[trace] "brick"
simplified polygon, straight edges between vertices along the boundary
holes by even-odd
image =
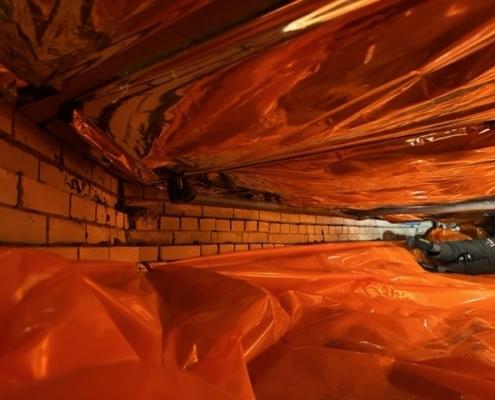
[[[281,214],[280,212],[266,211],[260,210],[260,220],[272,222],[280,222],[281,218]]]
[[[262,244],[263,249],[268,248],[272,248],[275,246],[272,244]]]
[[[236,252],[241,251],[248,251],[249,249],[249,245],[245,244],[235,244],[235,250]]]
[[[218,254],[219,248],[218,250],[218,246],[215,244],[211,245],[202,245],[201,248],[201,256],[205,256]]]
[[[116,227],[120,228],[124,228],[125,226],[125,215],[123,212],[117,211],[116,214],[116,221],[115,223]]]
[[[65,216],[69,216],[69,194],[61,191],[50,186],[24,176],[21,178],[22,186],[22,204],[24,208],[35,210],[47,213]]]
[[[252,250],[258,250],[263,248],[262,245],[263,244],[249,244],[249,249]]]
[[[181,229],[184,230],[198,230],[198,219],[196,218],[186,217],[182,217],[181,220]]]
[[[331,217],[327,216],[316,216],[316,224],[320,224],[327,225],[331,223],[332,219]]]
[[[270,223],[269,230],[270,233],[280,233],[280,224],[278,223]]]
[[[106,214],[107,216],[105,206],[101,205],[102,204],[97,204],[96,207],[96,221],[97,223],[105,225],[107,221]]]
[[[157,199],[162,200],[166,200],[168,197],[167,192],[163,190],[156,187],[150,186],[144,186],[144,197],[147,198],[156,200]]]
[[[0,138],[0,167],[4,168],[9,171],[16,173],[20,172],[32,178],[37,179],[38,177],[39,160],[31,154],[25,152],[17,147],[13,146]]]
[[[300,221],[300,217],[298,214],[282,213],[281,212],[280,218],[281,222],[293,223],[298,224]]]
[[[227,253],[234,252],[235,250],[235,248],[233,244],[221,244],[223,245],[219,245],[219,252],[222,253]]]
[[[234,217],[238,219],[257,220],[259,219],[259,210],[236,209],[235,209],[233,210],[234,214]]]
[[[79,260],[91,260],[106,261],[110,259],[110,249],[107,247],[79,247]]]
[[[258,243],[267,242],[268,240],[268,234],[266,233],[244,233],[242,238],[244,243]]]
[[[13,205],[13,206],[17,204],[18,196],[17,185],[18,187],[18,176],[15,174],[7,171],[7,170],[0,168],[0,202],[9,205]]]
[[[211,231],[215,230],[216,226],[216,221],[215,219],[207,218],[202,218],[200,219],[199,220],[200,226],[200,230],[207,231]]]
[[[96,204],[96,221],[97,223],[106,225],[115,226],[116,224],[116,211],[112,208],[106,207],[100,204]]]
[[[110,186],[110,190],[113,194],[117,194],[118,193],[119,183],[119,179],[113,176],[111,176]]]
[[[137,213],[133,216],[133,222],[134,220],[133,226],[138,230],[146,230],[153,231],[158,230],[160,219],[155,213],[146,211],[147,212],[143,212]]]
[[[177,217],[161,217],[160,220],[160,229],[163,230],[176,230],[180,229],[180,219]]]
[[[231,229],[230,220],[216,220],[216,230],[219,231],[230,231]]]
[[[289,234],[289,242],[292,243],[304,243],[308,241],[307,237],[305,235],[301,234]]]
[[[299,233],[299,226],[295,224],[290,224],[289,227],[289,233],[294,234]]]
[[[0,243],[12,243],[41,244],[46,242],[46,217],[39,215],[5,207],[0,207]]]
[[[307,225],[299,225],[299,231],[297,231],[301,234],[305,234],[309,233],[307,231]]]
[[[107,192],[93,185],[89,185],[88,194],[86,197],[93,200],[98,203],[105,205],[114,209],[118,200],[116,196],[114,196]]]
[[[316,222],[316,216],[314,215],[307,215],[303,214],[301,215],[300,216],[300,223],[309,224],[315,224]]]
[[[78,248],[76,247],[41,247],[37,249],[54,254],[67,259],[73,260],[77,260],[78,258]]]
[[[180,216],[202,216],[203,214],[202,206],[197,205],[183,204],[173,204],[167,202],[165,205],[165,214],[169,215]]]
[[[131,182],[124,182],[123,185],[124,196],[127,197],[134,197],[143,198],[144,196],[144,188],[142,184]]]
[[[243,238],[242,233],[238,232],[219,232],[217,235],[217,242],[220,243],[239,243],[243,242]]]
[[[245,224],[245,229],[246,231],[250,231],[254,232],[258,231],[258,222],[256,221],[246,221]]]
[[[338,241],[338,234],[333,233],[329,233],[324,235],[324,241],[327,242],[333,242]]]
[[[36,125],[25,118],[18,113],[16,113],[14,128],[14,136],[16,140],[32,149],[38,153],[46,157],[52,161],[59,162],[61,159],[61,145],[58,140],[47,132],[42,130]]]
[[[314,234],[312,235],[308,235],[308,240],[309,242],[313,242],[318,243],[323,242],[324,238],[324,235],[322,234]]]
[[[147,231],[127,230],[127,240],[129,244],[161,244],[161,245],[173,243],[173,233],[170,231]]]
[[[258,225],[258,231],[261,232],[269,232],[269,229],[270,223],[266,222],[259,222]]]
[[[232,231],[244,231],[245,227],[244,226],[244,221],[238,221],[234,220],[232,221],[231,222],[231,227]]]
[[[281,234],[269,234],[268,241],[271,243],[289,243],[290,239],[289,234],[285,234],[279,233]]]
[[[147,246],[143,247],[139,247],[138,249],[139,253],[139,261],[147,261],[145,262],[157,261],[158,259],[159,252],[159,248],[156,246]]]
[[[328,216],[316,216],[316,224],[335,225],[339,225],[343,224],[344,219],[340,217]]]
[[[314,234],[315,232],[315,226],[313,225],[306,225],[307,233],[310,234]]]
[[[96,204],[88,200],[73,195],[69,197],[71,198],[70,214],[72,218],[88,221],[92,222],[96,220]]]
[[[110,247],[110,260],[113,261],[136,262],[139,262],[140,253],[138,247]]]
[[[201,246],[166,246],[160,248],[160,260],[172,260],[189,258],[198,257],[201,255]]]
[[[280,224],[280,233],[289,233],[290,231],[290,225],[288,224]]]
[[[50,218],[49,220],[48,243],[84,243],[86,239],[86,228],[84,224],[65,219],[59,218]]]
[[[69,188],[66,184],[69,174],[63,170],[61,168],[45,162],[40,162],[39,175],[40,181],[52,186],[61,190],[68,191]]]
[[[13,106],[5,104],[0,104],[0,131],[8,135],[12,135],[12,124],[13,126],[15,108]]]
[[[92,164],[91,173],[91,180],[95,183],[110,191],[111,189],[111,174],[110,174],[98,164]]]
[[[110,229],[107,227],[90,224],[87,224],[86,229],[86,242],[90,244],[101,244],[110,242]]]
[[[83,197],[87,198],[90,197],[91,188],[88,182],[81,178],[79,178],[53,165],[44,162],[40,162],[40,181],[50,185],[63,191],[77,195],[79,197]]]
[[[112,227],[110,228],[109,229],[109,239],[111,244],[116,245],[125,245],[127,242],[126,233],[127,232],[123,229]]]
[[[174,234],[174,244],[185,244],[206,243],[210,243],[210,232],[196,231],[175,231]]]
[[[63,157],[64,166],[71,171],[80,177],[85,177],[83,178],[91,179],[91,167],[92,165],[90,161],[80,154],[75,152],[68,148],[64,148]]]
[[[218,207],[204,206],[203,209],[204,216],[212,217],[225,218],[229,218],[229,219],[233,218],[233,209],[231,208],[224,208]]]

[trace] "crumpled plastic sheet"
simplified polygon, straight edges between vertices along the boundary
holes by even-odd
[[[168,167],[194,174],[224,170],[236,185],[253,190],[275,193],[283,204],[339,209],[369,209],[384,206],[455,203],[494,196],[493,180],[495,152],[493,138],[495,57],[494,0],[381,1],[363,0],[329,2],[275,29],[263,15],[257,26],[236,41],[218,40],[203,43],[201,55],[185,52],[181,59],[166,61],[100,88],[82,99],[82,114],[98,122],[104,131],[110,130],[116,142],[136,142],[143,164],[151,168]],[[292,7],[276,10],[281,16]]]
[[[150,399],[455,399],[492,399],[495,395],[495,279],[490,276],[475,277],[427,273],[419,267],[410,253],[398,243],[359,242],[306,246],[240,253],[153,265],[151,272],[139,272],[135,264],[100,262],[71,262],[47,253],[27,250],[0,249],[0,399],[84,399],[107,398]]]

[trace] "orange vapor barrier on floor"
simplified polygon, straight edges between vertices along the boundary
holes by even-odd
[[[257,251],[153,265],[152,271],[139,271],[135,264],[100,262],[71,262],[44,252],[0,249],[0,399],[6,399],[306,399],[495,399],[495,279],[488,276],[475,277],[429,273],[421,269],[407,250],[397,243],[360,243],[331,244]]]

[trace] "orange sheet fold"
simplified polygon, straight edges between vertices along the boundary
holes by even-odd
[[[241,253],[153,265],[150,272],[139,272],[135,264],[99,262],[71,262],[43,252],[2,249],[0,255],[0,399],[105,398],[154,399],[348,399],[492,399],[495,393],[495,279],[489,276],[472,277],[429,273],[419,267],[410,253],[398,243],[361,242],[306,246]]]

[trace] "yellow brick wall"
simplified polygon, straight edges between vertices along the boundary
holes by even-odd
[[[116,176],[36,126],[13,110],[3,106],[0,114],[12,116],[0,119],[0,246],[34,246],[73,259],[144,261],[166,260],[295,245],[339,241],[374,240],[381,239],[387,230],[400,235],[415,234],[415,230],[406,225],[392,224],[377,220],[359,221],[334,217],[194,205],[177,205],[166,202],[166,193],[155,188],[120,181]],[[127,208],[122,206],[130,201],[141,206]]]

